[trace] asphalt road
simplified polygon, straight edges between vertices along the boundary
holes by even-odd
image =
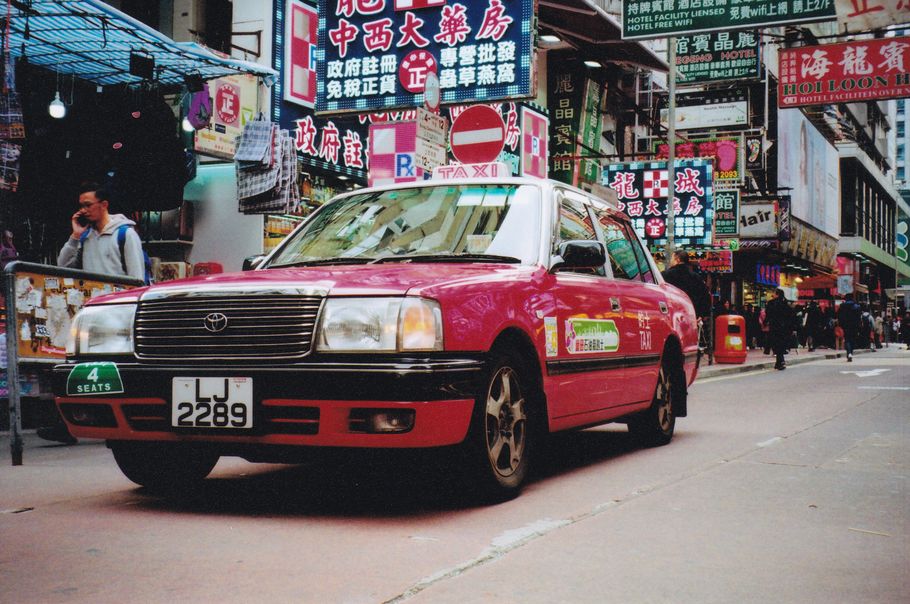
[[[458,491],[435,456],[365,456],[344,460],[315,458],[310,464],[292,467],[252,465],[237,459],[222,460],[199,498],[177,503],[153,497],[123,478],[102,443],[88,441],[66,448],[28,437],[23,467],[10,466],[8,438],[0,438],[0,602],[311,602],[315,603],[616,602],[910,602],[910,352],[890,350],[859,356],[849,365],[842,359],[800,364],[783,372],[767,371],[701,380],[693,386],[689,418],[678,421],[675,440],[665,448],[637,449],[620,425],[558,436],[522,497],[496,506],[480,507]]]

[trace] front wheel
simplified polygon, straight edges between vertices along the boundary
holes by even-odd
[[[109,446],[120,469],[128,479],[155,492],[168,494],[185,492],[199,485],[210,473],[220,457],[216,454],[193,446],[179,443],[129,442],[110,442]]]
[[[537,428],[535,411],[532,403],[535,391],[533,383],[523,363],[513,355],[497,355],[492,362],[482,389],[479,394],[468,440],[466,444],[473,476],[480,481],[483,494],[495,500],[506,499],[517,495],[528,473]]]
[[[673,406],[673,394],[675,390],[674,380],[676,375],[669,361],[664,360],[661,365],[653,399],[649,409],[637,416],[630,419],[628,426],[630,433],[645,446],[660,446],[668,444],[672,439],[675,427],[675,416]]]

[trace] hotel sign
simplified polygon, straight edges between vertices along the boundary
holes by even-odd
[[[781,50],[779,54],[779,65],[778,104],[783,107],[866,101],[910,97],[910,37],[893,37],[819,46],[810,46]]]
[[[644,39],[666,37],[679,34],[686,35],[710,31],[724,31],[742,29],[756,29],[761,27],[835,19],[835,0],[735,0],[728,2],[713,0],[624,0],[623,5],[623,26],[622,39]]]
[[[757,32],[751,31],[730,32],[725,31],[677,37],[676,42],[677,83],[682,84],[689,84],[745,78],[759,78],[759,37]]]

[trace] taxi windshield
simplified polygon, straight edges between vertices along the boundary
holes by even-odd
[[[409,261],[491,261],[529,264],[537,260],[540,207],[540,190],[532,185],[502,184],[465,185],[435,184],[421,187],[368,192],[339,199],[322,208],[281,247],[269,263],[270,267],[328,264]]]

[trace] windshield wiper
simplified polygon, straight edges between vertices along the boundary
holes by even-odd
[[[339,257],[329,258],[305,260],[295,262],[270,265],[266,268],[283,268],[307,266],[326,265],[364,264],[373,262],[377,259],[370,257],[351,257],[349,258]]]
[[[377,264],[389,262],[487,262],[510,263],[521,263],[520,259],[516,257],[501,255],[469,253],[436,253],[434,254],[396,255],[377,258],[371,262]]]

